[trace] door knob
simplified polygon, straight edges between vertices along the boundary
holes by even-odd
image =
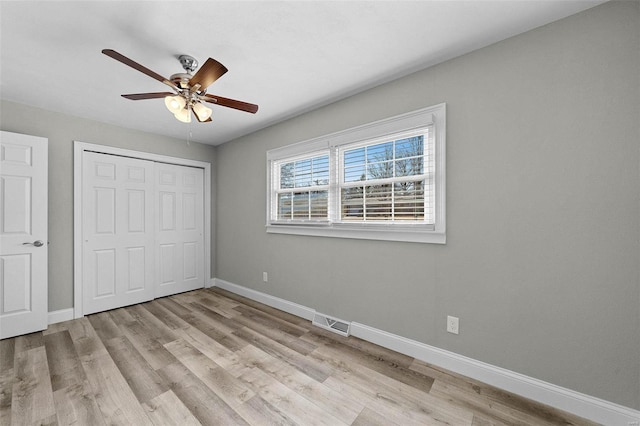
[[[44,244],[41,240],[37,240],[33,242],[26,242],[22,244],[25,245],[32,245],[36,247],[40,247],[44,245]]]

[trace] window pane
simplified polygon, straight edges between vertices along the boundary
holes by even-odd
[[[394,167],[394,161],[385,161],[369,164],[367,166],[367,180],[389,178],[393,177]]]
[[[293,183],[294,177],[294,163],[293,162],[289,163],[281,164],[280,171],[280,189],[289,188],[293,188],[294,182]]]
[[[309,216],[313,219],[324,219],[328,218],[328,191],[310,191],[310,212]]]
[[[366,147],[367,161],[368,163],[385,161],[393,159],[393,142],[386,142],[381,144],[371,145]]]
[[[365,180],[366,176],[364,172],[365,168],[363,164],[354,166],[346,167],[344,171],[344,182],[350,182],[361,181]]]
[[[395,220],[404,221],[420,221],[424,220],[424,181],[420,181],[416,182],[400,182],[395,184],[394,189],[394,198]]]
[[[309,215],[309,192],[294,192],[293,195],[293,214],[292,212],[293,219],[308,219]]]
[[[364,147],[345,151],[344,156],[344,163],[346,166],[354,164],[365,164],[365,148]]]
[[[290,219],[292,211],[292,198],[290,193],[284,193],[282,194],[278,194],[278,219]]]
[[[352,182],[365,180],[366,177],[365,172],[365,147],[361,148],[345,151],[344,156],[343,173],[344,171],[344,182]]]
[[[311,186],[311,159],[295,161],[295,188],[306,187]]]
[[[329,185],[329,155],[322,156],[314,157],[286,163],[280,165],[280,189],[295,188],[307,188],[312,186]]]
[[[406,176],[411,176],[420,175],[424,173],[423,163],[424,163],[423,157],[415,157],[413,158],[408,158],[396,160],[395,165],[395,176],[399,177]]]
[[[395,141],[395,158],[400,158],[420,156],[424,155],[424,137],[422,135],[403,139]]]
[[[312,159],[312,186],[329,185],[329,159],[328,155],[326,156],[317,157]]]
[[[369,221],[389,220],[393,219],[392,208],[392,184],[386,184],[384,185],[376,185],[368,186],[366,190],[365,220]]]
[[[364,217],[364,208],[363,187],[354,187],[350,188],[343,188],[341,192],[342,205],[341,206],[341,216],[342,220],[354,220],[361,221]]]

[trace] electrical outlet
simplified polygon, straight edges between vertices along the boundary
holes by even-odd
[[[263,272],[263,282],[266,282],[264,283],[268,282],[268,274],[267,272]]]
[[[447,332],[454,334],[459,334],[459,317],[447,316]]]

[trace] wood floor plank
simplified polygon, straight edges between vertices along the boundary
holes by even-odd
[[[39,346],[28,350],[19,352],[15,356],[15,379],[12,390],[11,415],[11,421],[15,424],[30,424],[47,421],[51,416],[55,417],[56,413],[48,366],[45,346]]]
[[[361,395],[357,398],[366,400],[380,411],[384,406],[386,415],[393,409],[400,409],[398,414],[400,417],[393,421],[400,423],[402,418],[411,423],[420,422],[432,423],[444,421],[454,424],[470,424],[472,419],[472,412],[461,409],[449,403],[444,399],[438,399],[426,392],[406,384],[356,362],[341,360],[339,352],[321,347],[313,354],[330,363],[338,363],[335,373],[324,383],[335,389],[340,389],[347,385],[346,390],[353,391]]]
[[[229,299],[223,298],[209,292],[201,292],[196,295],[192,292],[181,295],[181,301],[186,304],[193,303],[198,303],[228,319],[232,319],[240,313],[232,309],[239,305],[238,303]]]
[[[177,336],[171,328],[166,327],[164,323],[145,308],[146,303],[144,304],[131,306],[127,310],[138,322],[145,325],[150,330],[154,337],[160,344],[164,344],[176,340]]]
[[[16,339],[4,339],[0,341],[0,424],[7,425],[11,423],[11,410],[12,390],[15,376],[14,371],[15,343]]]
[[[17,354],[21,352],[40,347],[44,345],[43,337],[41,331],[36,333],[32,333],[25,335],[19,336],[15,338],[15,347],[14,352]]]
[[[318,348],[312,355],[321,354],[326,358],[332,357],[350,362],[357,365],[362,365],[405,384],[413,387],[426,393],[428,393],[433,383],[434,379],[416,371],[385,360],[384,358],[361,351],[347,345],[341,345],[337,343],[329,343]]]
[[[238,377],[246,383],[258,394],[266,401],[276,407],[298,424],[336,426],[347,424],[325,412],[319,407],[312,402],[293,391],[258,368],[252,368]]]
[[[211,338],[194,327],[191,327],[184,329],[181,338],[187,342],[220,366],[226,367],[237,362],[237,357],[235,353]]]
[[[106,424],[96,400],[88,380],[86,380],[81,383],[72,384],[64,388],[58,389],[53,393],[58,423],[60,425],[92,425],[101,426]]]
[[[168,365],[158,371],[161,376],[170,384],[171,389],[196,418],[203,424],[208,425],[243,425],[248,423],[241,418],[237,413],[199,379],[188,370],[185,366],[178,362]]]
[[[156,372],[128,339],[126,336],[120,336],[104,342],[108,352],[123,376],[127,381],[129,385],[139,402],[146,402],[166,392],[169,388],[167,384]]]
[[[222,368],[185,341],[178,340],[165,345],[181,363],[185,366],[222,400],[247,422],[251,424],[288,424],[289,420],[284,414],[277,410],[265,401],[256,401],[255,394],[244,382],[239,380],[227,370]]]
[[[263,371],[298,394],[311,401],[325,412],[347,424],[351,424],[364,408],[364,404],[357,400],[351,398],[347,395],[337,394],[334,390],[311,378],[297,369],[279,359],[273,357],[250,345],[237,353],[243,362],[250,366],[251,361],[259,359],[259,363],[254,363],[253,366]]]
[[[0,373],[4,372],[11,369],[12,370],[14,366],[14,362],[15,346],[16,339],[4,339],[0,341]]]
[[[247,316],[243,315],[239,315],[233,318],[240,327],[243,326],[250,329],[303,355],[307,355],[315,350],[317,345],[301,339],[299,338],[302,334],[294,333],[293,335],[267,322],[261,321],[260,318],[254,315]],[[309,332],[305,331],[304,334]]]
[[[422,372],[436,378],[434,385],[438,383],[431,394],[445,396],[456,395],[455,402],[466,409],[473,409],[480,422],[484,420],[499,424],[511,424],[515,422],[535,422],[541,424],[591,424],[580,418],[510,393],[494,387],[423,362],[416,360],[412,363],[411,369]]]
[[[222,332],[228,334],[229,334],[243,326],[234,320],[236,319],[230,319],[207,307],[197,302],[190,302],[185,305],[192,310],[196,314],[206,317],[208,321]]]
[[[300,339],[307,341],[314,343],[317,346],[323,346],[335,344],[352,348],[356,351],[366,354],[371,358],[391,365],[400,366],[406,368],[410,368],[415,359],[408,356],[377,345],[352,336],[346,337],[342,336],[319,327],[314,327]]]
[[[198,315],[189,310],[187,306],[175,302],[166,305],[175,311],[176,315],[180,315],[189,325],[196,328],[220,344],[232,351],[238,350],[245,346],[247,343],[241,339],[237,338],[233,333],[226,333],[218,329],[215,323],[205,316]],[[191,313],[183,316],[179,314],[180,310],[176,305]]]
[[[122,331],[113,320],[108,312],[102,312],[87,316],[87,318],[91,324],[95,331],[102,341],[106,341],[123,335]]]
[[[253,307],[267,314],[304,328],[310,329],[309,328],[313,327],[309,321],[291,314],[261,303],[230,292],[219,287],[215,287],[206,290],[209,295],[213,295],[218,300],[228,300],[238,304]]]
[[[333,371],[328,365],[315,362],[311,359],[298,353],[279,343],[265,337],[246,327],[233,333],[234,334],[269,354],[288,363],[310,377],[320,382],[324,381]]]
[[[168,310],[159,303],[158,304],[158,299],[144,304],[143,307],[159,319],[161,320],[164,325],[172,330],[178,331],[191,326],[185,321],[177,316],[172,312]]]
[[[108,354],[101,340],[92,326],[87,317],[83,317],[68,324],[68,331],[73,341],[74,346],[79,357],[83,362],[83,358],[94,358],[100,355],[108,355]]]
[[[135,395],[113,360],[88,319],[84,317],[69,324],[69,332],[84,369],[90,388],[93,392],[102,415],[107,424],[126,425],[150,425],[151,423],[144,410],[137,401]]]
[[[174,357],[162,346],[165,343],[159,333],[154,333],[152,328],[148,327],[136,320],[131,322],[117,324],[123,333],[136,349],[152,367],[155,370],[159,369],[176,361]]]
[[[6,369],[0,372],[0,425],[7,425],[11,424],[12,395],[14,380],[14,371],[12,367],[11,369]]]
[[[172,391],[169,390],[142,404],[146,410],[147,414],[155,425],[172,426],[200,426],[201,424],[190,411]]]
[[[254,392],[236,378],[184,340],[178,340],[164,345],[176,358],[206,385],[222,399],[228,404],[236,406],[245,402],[254,396]]]
[[[354,426],[395,426],[393,425],[401,426],[391,422],[388,418],[376,412],[369,407],[365,407],[351,425]]]
[[[95,356],[86,356],[81,360],[91,387],[96,392],[95,397],[106,423],[122,425],[148,425],[152,423],[141,406],[129,385],[107,352],[106,354],[99,354]]]
[[[294,337],[299,337],[308,332],[307,328],[303,328],[289,322],[262,312],[256,308],[239,305],[233,309],[240,312],[244,318],[247,318],[258,324],[262,324],[269,328],[279,330]]]
[[[56,333],[48,334],[44,336],[44,340],[52,388],[54,392],[65,387],[76,384],[80,384],[84,382],[86,378],[80,359],[75,349],[72,339],[67,329]]]
[[[243,416],[251,425],[259,425],[263,424],[268,425],[293,426],[297,424],[284,413],[266,401],[258,395],[255,395],[254,397],[247,401],[244,405],[251,410],[243,410]]]

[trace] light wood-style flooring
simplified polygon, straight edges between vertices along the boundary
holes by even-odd
[[[0,425],[244,425],[413,425],[504,425],[552,425],[591,424],[586,421],[353,337],[345,338],[312,326],[310,322],[216,288],[195,291],[52,325],[45,331],[0,341]]]

